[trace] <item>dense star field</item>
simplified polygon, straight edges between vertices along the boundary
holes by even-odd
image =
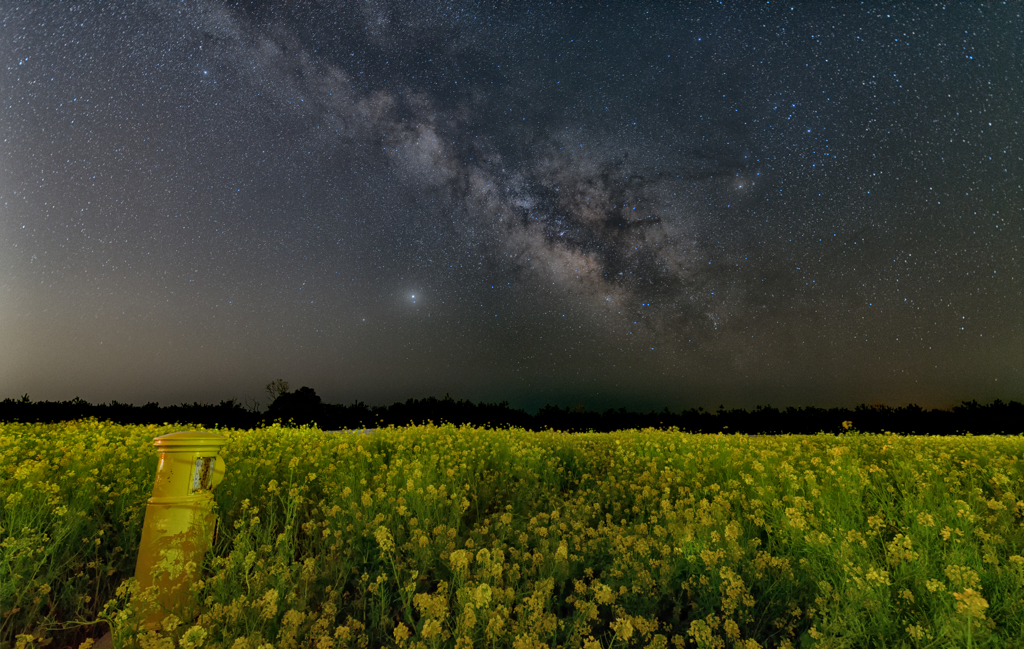
[[[326,2],[55,3],[14,1],[0,6],[0,397],[172,402],[260,397],[269,379],[314,387],[325,401],[381,403],[446,394],[534,409],[546,403],[584,404],[587,409],[778,405],[920,404],[926,407],[1024,397],[1024,280],[1022,276],[1024,9],[1021,4],[683,3],[548,4]]]

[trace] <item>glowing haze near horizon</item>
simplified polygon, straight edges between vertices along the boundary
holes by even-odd
[[[0,10],[0,398],[176,403],[265,397],[262,387],[275,378],[315,388],[326,402],[382,404],[431,396],[502,402],[530,410],[547,403],[603,408],[904,405],[947,407],[961,400],[1024,399],[1024,297],[1021,262],[1024,200],[1024,9],[1020,3],[889,4],[873,3],[619,3],[611,4],[323,2],[4,3]]]

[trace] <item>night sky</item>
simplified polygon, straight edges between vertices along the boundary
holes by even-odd
[[[0,398],[174,403],[254,398],[267,405],[263,387],[274,378],[312,387],[326,402],[383,404],[430,396],[498,402],[533,411],[546,403],[603,408],[903,405],[946,408],[963,400],[1024,400],[1024,6],[1020,3],[651,3],[575,4],[440,2],[24,2],[0,5]]]

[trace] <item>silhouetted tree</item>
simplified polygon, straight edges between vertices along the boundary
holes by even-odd
[[[267,392],[269,399],[268,403],[272,403],[281,395],[289,392],[290,387],[288,382],[279,378],[267,384],[265,391]]]
[[[387,406],[368,406],[359,400],[348,406],[323,403],[313,389],[305,386],[294,392],[279,392],[265,415],[230,398],[215,405],[200,403],[161,406],[154,401],[139,407],[113,400],[108,404],[91,404],[79,398],[62,402],[32,402],[27,394],[18,399],[7,398],[0,402],[0,421],[57,422],[91,417],[123,424],[179,423],[183,426],[194,425],[250,428],[280,420],[300,424],[315,423],[325,430],[350,429],[429,422],[496,427],[513,426],[536,430],[551,429],[569,432],[602,431],[649,427],[662,428],[674,427],[694,433],[788,434],[845,433],[847,425],[859,431],[927,435],[1013,435],[1024,433],[1024,403],[997,400],[987,406],[972,400],[948,410],[926,410],[914,404],[896,408],[879,405],[824,409],[815,407],[778,409],[760,405],[752,411],[719,407],[715,413],[699,408],[674,413],[666,409],[644,413],[609,409],[603,413],[589,412],[582,408],[563,408],[547,404],[535,416],[509,406],[508,402],[481,403],[445,398],[410,399]],[[280,388],[288,385],[280,379],[272,384]]]
[[[293,422],[300,425],[313,423],[320,419],[322,400],[312,388],[304,386],[293,392],[281,392],[270,405],[264,420],[271,421]]]

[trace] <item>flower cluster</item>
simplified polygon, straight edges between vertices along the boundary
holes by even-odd
[[[369,436],[276,426],[248,431],[225,431],[228,476],[214,491],[220,521],[217,539],[202,566],[192,566],[191,604],[168,614],[161,628],[142,630],[136,612],[147,595],[126,587],[156,464],[151,439],[171,429],[75,422],[56,426],[3,425],[0,441],[3,555],[14,577],[0,584],[2,619],[0,641],[38,642],[58,620],[107,621],[123,646],[179,646],[233,649],[394,646],[412,649],[447,647],[735,647],[858,646],[883,636],[906,646],[992,642],[1014,637],[1024,616],[1024,539],[1019,533],[1024,482],[1019,463],[1024,440],[1004,438],[917,439],[867,435],[796,437],[697,436],[676,431],[638,430],[582,435],[433,425],[383,429]]]

